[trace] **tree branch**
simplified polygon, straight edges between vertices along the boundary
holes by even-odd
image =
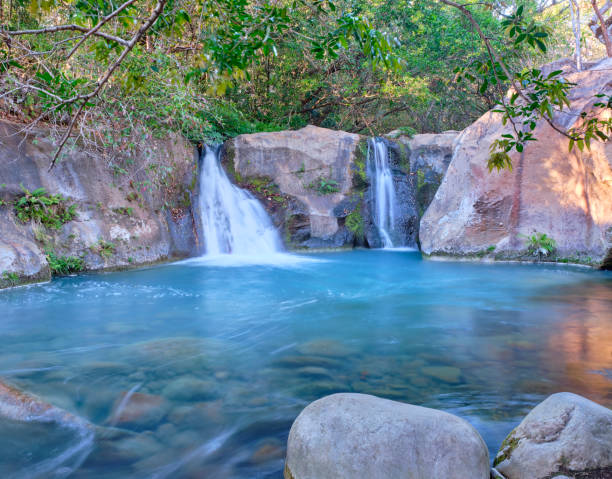
[[[66,59],[67,61],[86,40],[90,36],[96,34],[101,27],[111,19],[116,16],[122,11],[126,9],[129,6],[133,4],[137,0],[128,0],[114,11],[99,21],[97,25],[87,32],[83,37],[72,49],[67,56]]]
[[[19,30],[15,31],[3,30],[0,34],[9,38],[14,36],[27,35],[34,35],[59,32],[60,31],[77,31],[85,33],[87,35],[91,30],[91,29],[74,24],[67,24],[65,25],[61,25],[32,30]],[[129,42],[119,37],[102,32],[96,31],[90,34],[116,42],[122,45],[127,46]]]
[[[158,0],[158,1],[151,15],[144,22],[136,33],[128,43],[118,58],[107,70],[105,74],[98,79],[96,88],[92,92],[82,95],[78,95],[61,103],[65,104],[74,103],[81,100],[82,102],[79,108],[72,118],[67,130],[63,136],[50,164],[49,171],[54,167],[58,157],[71,133],[75,123],[88,101],[99,93],[115,71],[145,33],[154,24],[161,14],[168,0]]]

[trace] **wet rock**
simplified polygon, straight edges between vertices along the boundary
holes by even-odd
[[[111,425],[137,430],[156,429],[158,425],[166,415],[170,407],[163,397],[159,396],[136,392],[134,393],[123,392],[116,400],[107,423]]]
[[[309,341],[297,347],[297,351],[301,354],[308,356],[344,357],[354,353],[355,351],[340,342],[329,339],[319,339],[317,340]]]
[[[296,390],[296,394],[300,397],[310,400],[334,393],[350,391],[350,386],[330,381],[313,381],[301,386]]]
[[[2,477],[52,477],[58,469],[65,472],[60,477],[65,477],[80,466],[92,450],[94,437],[94,427],[85,420],[64,410],[58,408],[32,395],[25,393],[10,385],[0,382],[0,454],[2,458],[2,465],[9,468],[0,470]]]
[[[163,451],[163,446],[155,438],[152,433],[132,433],[117,437],[111,435],[97,440],[96,449],[89,459],[86,464],[90,466],[94,465],[107,467],[110,465],[120,465],[131,464],[148,457],[154,456]]]
[[[189,376],[187,377],[181,377],[173,381],[164,388],[163,395],[169,399],[183,401],[201,401],[212,400],[218,397],[218,393],[216,383],[199,379],[194,377]]]
[[[273,439],[268,439],[261,442],[251,456],[248,462],[255,464],[261,464],[270,461],[280,459],[285,455],[285,449],[280,441]]]
[[[449,384],[458,384],[462,382],[461,375],[461,371],[459,368],[448,366],[427,366],[420,369],[421,373],[426,376]]]
[[[285,472],[285,479],[341,479],[345,478],[392,479],[400,478],[423,479],[439,478],[452,479],[489,479],[489,460],[487,446],[474,428],[465,421],[448,413],[360,394],[335,394],[311,403],[296,419],[289,434]]]
[[[272,363],[274,366],[286,368],[297,368],[311,366],[328,368],[339,368],[343,366],[342,362],[336,359],[328,358],[317,356],[310,356],[305,355],[301,356],[287,356],[280,358]]]
[[[305,367],[297,369],[296,373],[302,376],[313,378],[322,379],[333,379],[332,375],[324,368],[311,366],[309,367]]]
[[[352,246],[354,235],[348,231],[339,218],[346,216],[345,210],[352,206],[346,202],[355,195],[351,167],[360,151],[358,147],[360,139],[359,135],[309,125],[299,130],[241,135],[228,141],[224,146],[223,165],[237,183],[258,195],[257,189],[253,187],[253,180],[266,181],[282,201],[270,201],[265,197],[260,198],[278,227],[284,230],[290,247],[303,248],[322,248]],[[318,191],[321,179],[335,182],[337,191]]]
[[[504,441],[494,461],[495,468],[508,479],[527,479],[551,477],[561,474],[583,478],[597,478],[612,477],[612,411],[585,398],[571,393],[558,393],[550,396],[531,411],[519,425]]]

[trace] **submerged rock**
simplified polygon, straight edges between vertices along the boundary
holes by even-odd
[[[585,398],[571,393],[558,393],[550,396],[531,411],[519,425],[505,440],[494,461],[495,468],[508,479],[534,479],[557,477],[562,474],[583,479],[612,477],[612,411]]]
[[[457,367],[445,366],[425,366],[427,367],[422,367],[420,371],[424,375],[446,383],[453,384],[459,384],[462,380],[461,374],[461,370]]]
[[[341,479],[345,478],[392,479],[400,478],[423,479],[439,478],[452,479],[489,479],[489,459],[487,447],[475,429],[464,420],[447,413],[361,394],[335,394],[316,401],[307,406],[293,423],[289,436],[284,477],[288,479]]]
[[[135,392],[124,392],[116,399],[113,409],[107,422],[112,425],[136,430],[155,429],[168,412],[169,406],[163,397],[159,396]]]
[[[0,381],[0,453],[2,457],[0,468],[0,477],[7,477],[28,479],[32,477],[51,477],[58,478],[67,477],[79,467],[91,452],[94,439],[94,427],[83,419]]]
[[[170,399],[184,401],[204,401],[214,399],[219,396],[215,382],[202,380],[189,376],[185,377],[181,377],[173,381],[164,388],[163,393],[164,396]]]

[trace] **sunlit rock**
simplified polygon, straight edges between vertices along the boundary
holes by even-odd
[[[394,479],[398,478],[425,479],[437,478],[454,479],[489,479],[489,456],[485,443],[475,429],[464,420],[447,413],[361,394],[336,394],[313,402],[297,417],[290,431],[284,475],[286,479],[341,479],[345,478]]]
[[[488,172],[489,145],[503,134],[510,132],[511,125],[502,126],[501,114],[489,112],[463,131],[456,140],[452,161],[439,189],[421,221],[420,228],[421,249],[428,255],[484,257],[533,260],[535,256],[527,253],[526,237],[540,232],[556,240],[555,260],[601,264],[606,256],[612,259],[612,142],[592,141],[590,150],[568,152],[568,139],[555,131],[545,121],[541,121],[533,133],[538,141],[530,142],[521,153],[512,153],[513,170]],[[569,93],[570,107],[555,115],[555,121],[565,129],[577,125],[582,111],[590,110],[595,102],[601,101],[595,95],[601,93],[612,93],[611,75],[612,59],[607,59],[583,72],[576,72],[568,63],[564,66],[566,80],[578,84]]]

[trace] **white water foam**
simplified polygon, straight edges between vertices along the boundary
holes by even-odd
[[[206,146],[202,161],[200,187],[200,208],[205,245],[205,254],[212,257],[223,255],[238,255],[246,258],[275,256],[282,251],[282,244],[279,234],[260,202],[248,192],[232,184],[220,164],[219,150]]]

